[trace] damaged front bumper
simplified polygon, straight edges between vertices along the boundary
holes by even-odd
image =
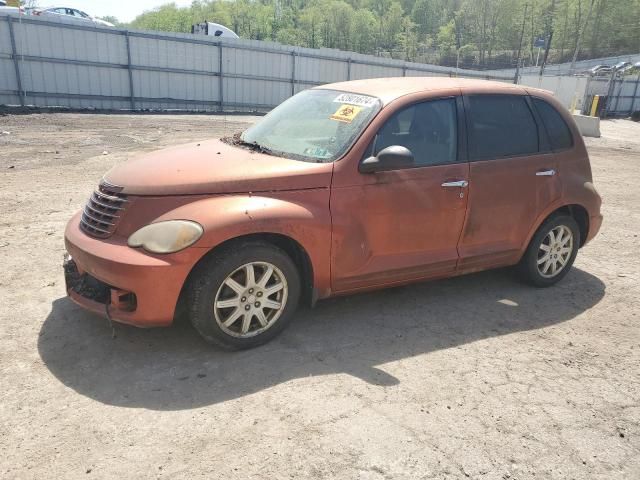
[[[137,298],[135,293],[112,287],[85,272],[80,272],[76,263],[69,254],[65,254],[63,265],[67,293],[75,302],[86,308],[96,313],[104,315],[111,319],[111,311],[120,312],[134,312],[137,308]]]
[[[116,236],[105,239],[99,239],[87,236],[79,227],[79,213],[68,223],[65,233],[65,245],[69,255],[64,262],[64,270],[68,296],[76,303],[87,310],[119,322],[141,327],[167,326],[172,323],[182,288],[192,268],[207,250],[193,247],[170,255],[152,255],[140,249],[135,249],[128,246],[125,238]]]

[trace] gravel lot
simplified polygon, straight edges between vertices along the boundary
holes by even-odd
[[[359,479],[422,478],[551,479],[640,479],[640,227],[640,125],[621,120],[603,122],[603,139],[588,139],[596,185],[604,198],[605,223],[599,237],[580,253],[575,268],[559,286],[539,291],[517,283],[509,269],[322,302],[313,310],[301,311],[296,322],[278,340],[253,351],[226,354],[205,344],[188,325],[146,331],[119,325],[113,331],[106,321],[80,310],[65,298],[62,268],[64,225],[109,168],[138,152],[238,131],[254,119],[250,117],[65,114],[0,115],[0,300],[0,478],[314,478]]]

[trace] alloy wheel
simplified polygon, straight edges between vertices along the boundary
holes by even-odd
[[[284,273],[274,265],[266,262],[251,262],[240,267],[230,274],[222,283],[216,294],[214,302],[214,314],[216,321],[222,330],[229,335],[240,338],[245,338],[258,335],[270,328],[280,317],[286,305],[288,293],[288,287]]]
[[[573,251],[574,243],[573,233],[566,225],[559,225],[549,231],[539,246],[537,260],[537,267],[541,276],[545,278],[553,278],[564,270],[570,259]]]

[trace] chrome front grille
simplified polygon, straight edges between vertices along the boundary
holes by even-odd
[[[82,230],[90,236],[98,238],[105,238],[109,237],[114,233],[120,218],[124,212],[129,201],[126,195],[120,193],[123,188],[102,181],[98,187],[93,193],[84,208],[83,211],[80,224]]]

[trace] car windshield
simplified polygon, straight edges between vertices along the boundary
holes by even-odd
[[[301,160],[316,162],[331,162],[341,157],[347,150],[381,108],[381,101],[375,97],[332,90],[313,89],[304,91],[290,98],[274,109],[260,121],[241,135],[241,141],[271,153]]]

